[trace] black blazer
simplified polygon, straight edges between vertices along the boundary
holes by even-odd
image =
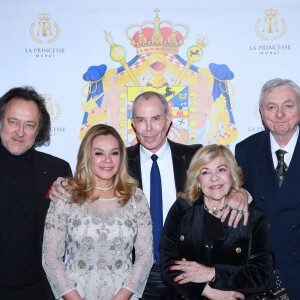
[[[72,176],[72,172],[69,164],[65,161],[51,155],[34,150],[34,165],[33,165],[35,180],[35,189],[36,197],[38,205],[39,223],[39,231],[40,253],[40,260],[42,263],[42,249],[44,226],[45,219],[49,206],[50,200],[46,198],[47,191],[53,182],[59,177],[67,177]],[[50,286],[46,277],[45,272],[43,275],[43,280],[47,293],[47,300],[55,299],[52,293]]]
[[[186,171],[190,164],[192,158],[195,153],[203,145],[199,144],[191,145],[186,145],[177,143],[167,140],[170,146],[172,155],[174,173],[174,177],[176,188],[176,192],[183,191],[186,178]],[[138,180],[139,186],[142,190],[142,179],[140,161],[140,143],[128,148],[127,149],[128,163],[129,171],[132,177]]]
[[[202,198],[198,199],[191,207],[185,200],[178,198],[170,210],[165,222],[160,244],[161,267],[164,280],[171,286],[169,294],[171,299],[181,299],[181,295],[189,299],[206,299],[201,295],[206,283],[189,283],[180,285],[172,280],[183,272],[170,270],[170,266],[175,265],[174,261],[185,259],[188,261],[195,261],[207,266],[215,266],[216,271],[216,275],[214,283],[210,283],[211,287],[222,290],[231,290],[240,292],[246,294],[256,293],[265,289],[269,282],[269,260],[267,255],[247,262],[249,247],[249,235],[251,229],[252,237],[251,254],[258,253],[270,250],[268,235],[268,224],[265,216],[263,212],[253,206],[249,206],[250,218],[247,226],[243,226],[242,222],[239,223],[237,228],[229,227],[226,220],[221,226],[213,243],[204,240],[203,231],[203,218],[204,210]]]

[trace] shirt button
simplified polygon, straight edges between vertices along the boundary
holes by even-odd
[[[295,258],[297,257],[297,253],[295,252],[291,255]]]
[[[265,198],[263,197],[259,198],[261,199],[261,201],[265,202]]]
[[[292,230],[295,231],[298,229],[297,226],[292,226]]]
[[[242,251],[240,247],[237,247],[236,249],[236,253],[238,253],[238,254],[242,252],[240,251]]]
[[[184,235],[181,235],[180,237],[180,241],[184,241],[185,238]]]

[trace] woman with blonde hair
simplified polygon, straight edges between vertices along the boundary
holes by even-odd
[[[43,252],[43,265],[56,299],[74,300],[81,299],[87,300],[104,299],[137,299],[141,297],[151,268],[153,264],[152,245],[152,224],[148,204],[143,193],[137,186],[137,182],[127,173],[127,162],[126,149],[120,136],[113,127],[101,124],[93,127],[87,132],[81,144],[78,155],[75,176],[69,179],[67,188],[71,196],[63,201],[50,204],[45,224]],[[135,263],[132,265],[132,252],[135,247]],[[63,261],[65,251],[67,259],[66,265]]]
[[[250,218],[247,225],[239,224],[237,228],[229,227],[226,222],[222,223],[219,218],[224,209],[232,210],[226,203],[228,195],[240,189],[243,183],[243,176],[242,171],[238,166],[234,157],[227,147],[220,145],[209,145],[198,150],[192,160],[187,175],[187,180],[184,192],[180,193],[178,198],[170,210],[165,222],[160,244],[161,265],[163,277],[170,286],[169,298],[173,300],[178,299],[199,299],[230,300],[243,299],[247,296],[263,291],[269,283],[269,270],[270,262],[268,254],[270,250],[268,232],[268,224],[264,213],[253,205],[249,207]],[[250,254],[266,253],[250,260]],[[237,211],[243,215],[247,213],[241,211]]]

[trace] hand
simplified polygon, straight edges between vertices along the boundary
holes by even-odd
[[[56,203],[58,198],[58,200],[64,200],[64,198],[69,197],[70,197],[70,195],[68,191],[64,188],[68,185],[67,179],[62,177],[58,177],[56,181],[53,184],[50,190],[49,197],[52,202]]]
[[[241,189],[230,194],[227,200],[227,202],[221,216],[221,221],[224,222],[226,218],[230,211],[230,217],[228,221],[228,225],[231,226],[233,225],[234,228],[236,228],[238,224],[242,217],[243,216],[244,216],[244,220],[243,225],[247,225],[249,215],[248,210],[248,193],[243,189]]]
[[[202,295],[208,298],[208,299],[219,300],[230,300],[245,299],[244,295],[238,292],[234,291],[224,291],[212,288],[207,284],[204,289],[202,293]]]
[[[175,261],[176,265],[170,267],[171,270],[178,270],[183,271],[183,273],[173,279],[174,281],[179,283],[180,284],[184,284],[190,282],[200,283],[205,282],[211,281],[214,278],[215,274],[215,268],[213,267],[207,267],[203,265],[193,261]]]

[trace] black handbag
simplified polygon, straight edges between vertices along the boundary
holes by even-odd
[[[280,276],[276,261],[275,254],[271,251],[267,252],[250,255],[248,258],[248,260],[252,259],[269,254],[270,254],[272,258],[273,274],[275,278],[276,282],[275,281],[275,286],[264,291],[260,293],[246,298],[246,300],[289,300],[289,297],[288,292],[282,285],[282,281],[280,280]]]

